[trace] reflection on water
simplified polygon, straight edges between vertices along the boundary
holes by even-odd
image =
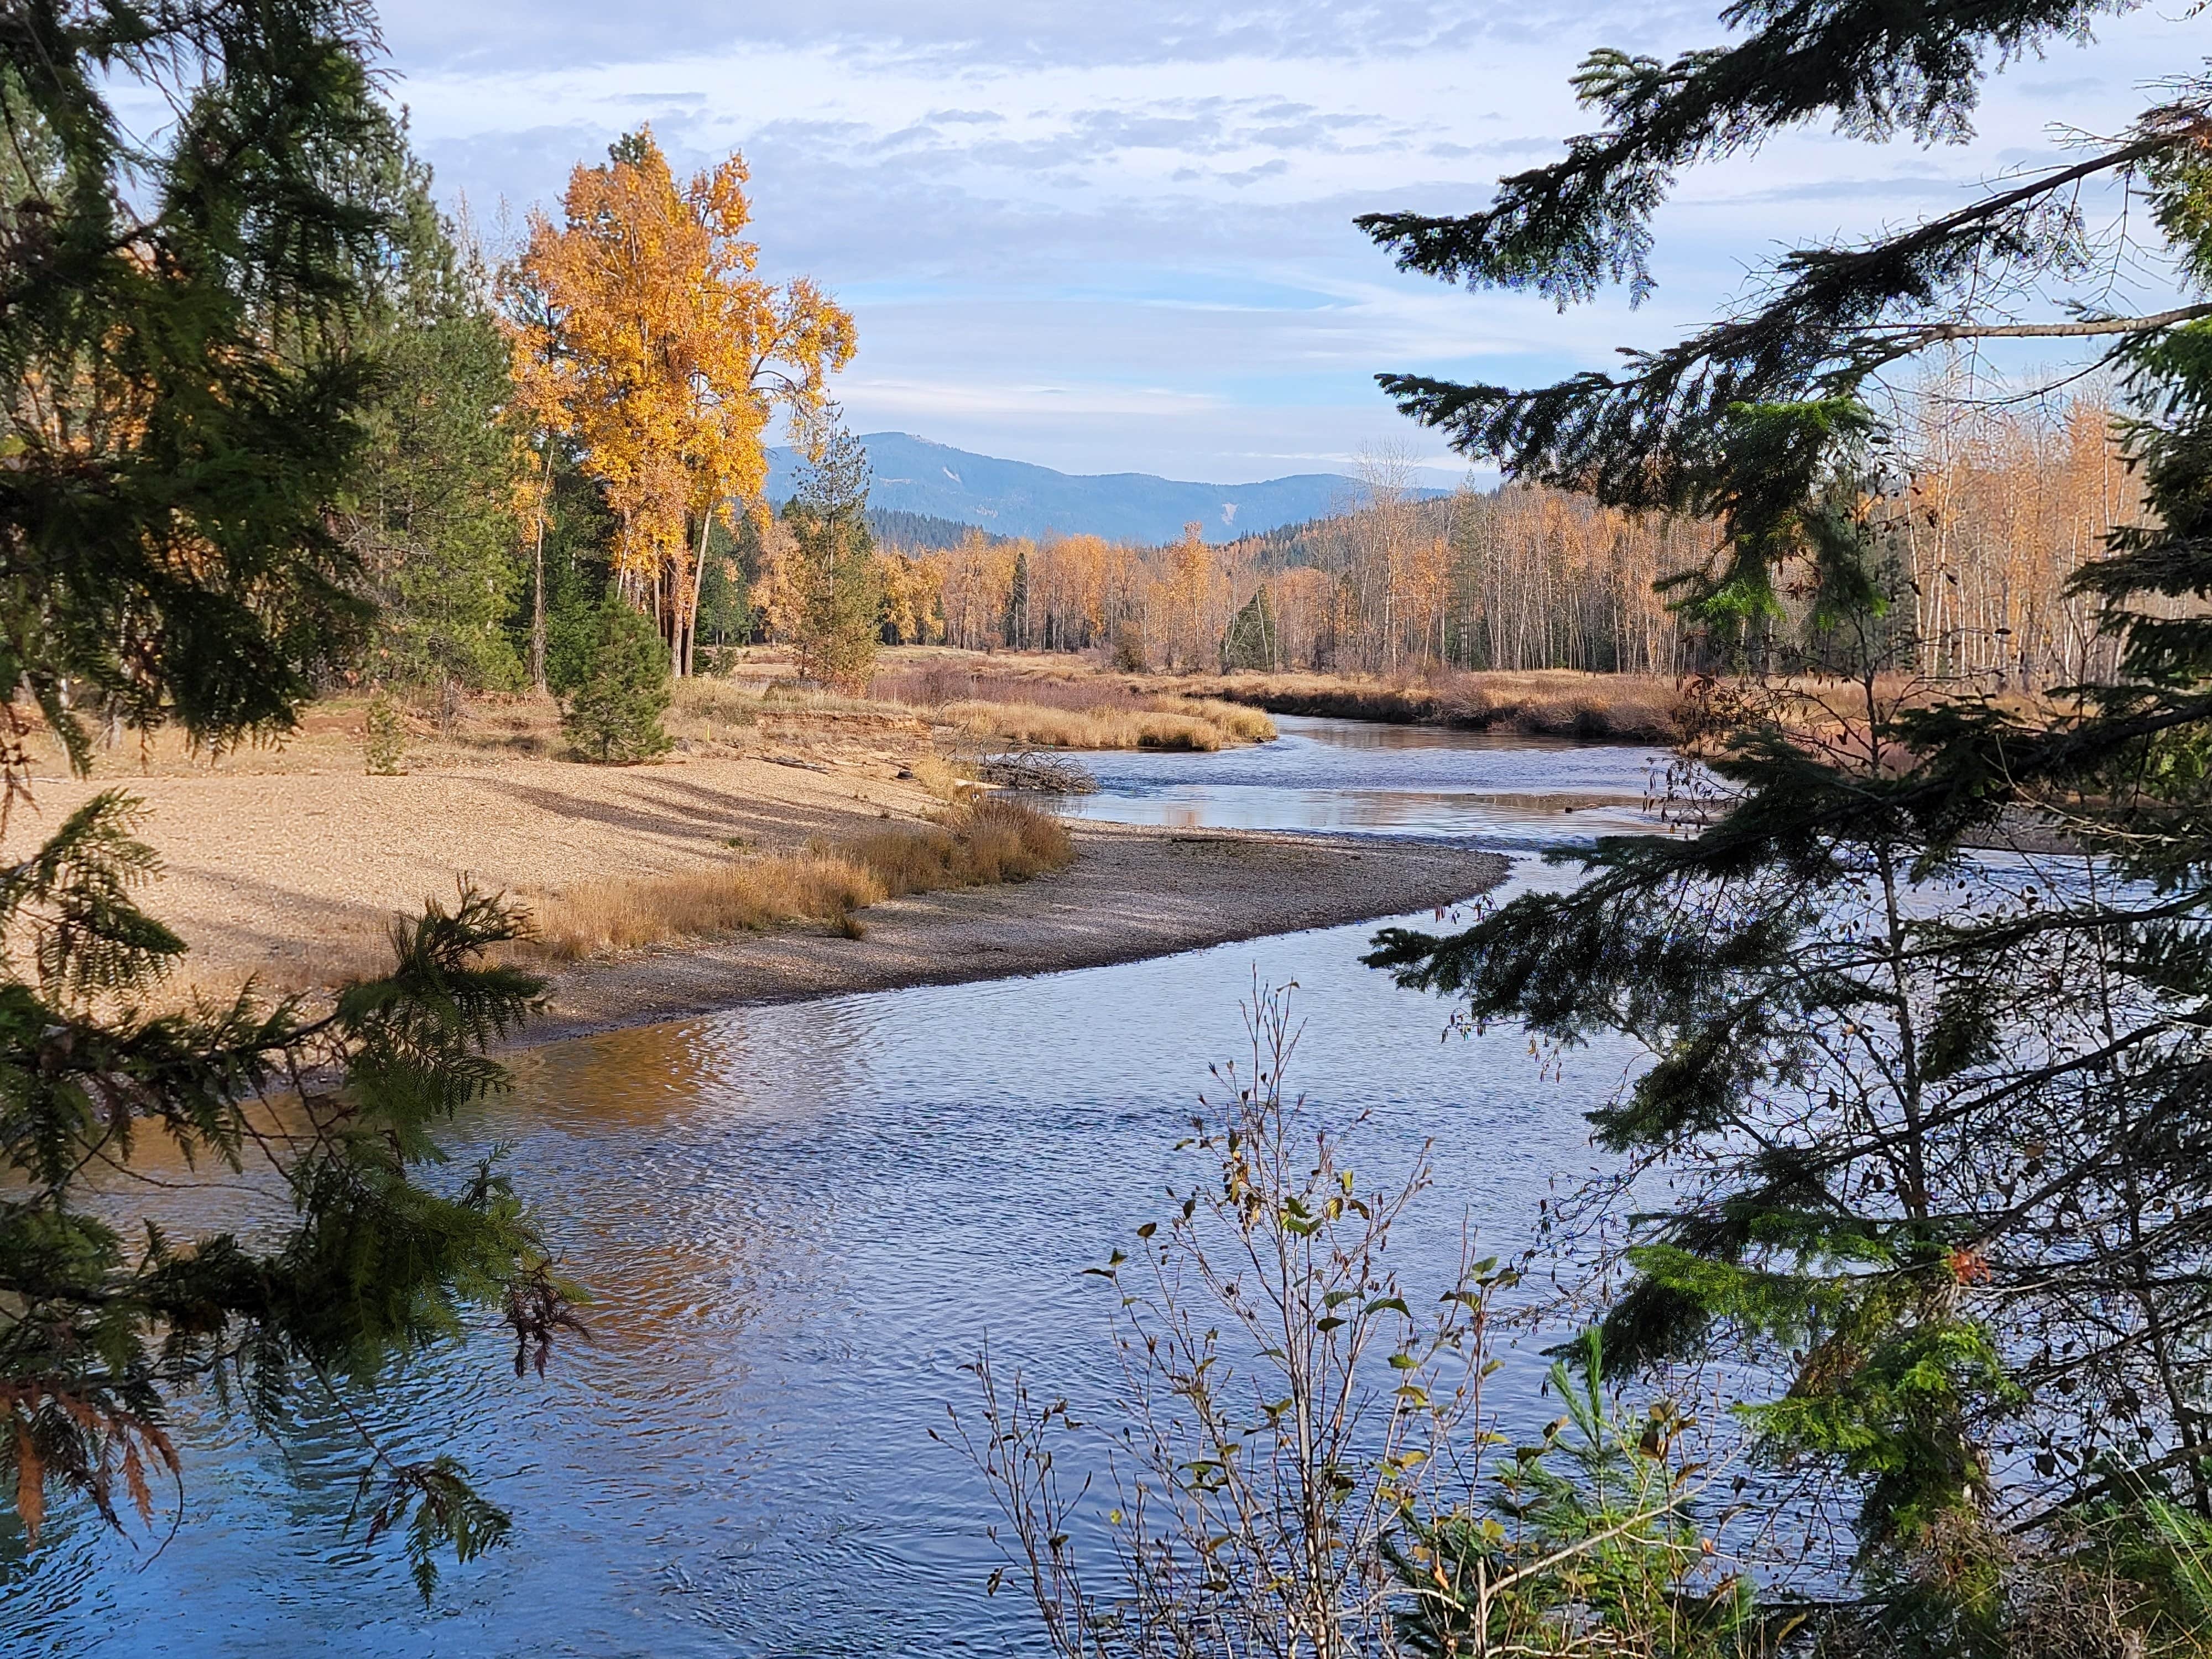
[[[0,1538],[1,1651],[46,1655],[697,1655],[1006,1654],[1038,1651],[1017,1597],[986,1598],[988,1497],[958,1457],[928,1435],[969,1392],[961,1368],[984,1340],[1076,1391],[1104,1373],[1100,1281],[1079,1276],[1152,1212],[1206,1064],[1234,1054],[1251,975],[1298,981],[1308,1025],[1297,1080],[1331,1119],[1371,1114],[1354,1142],[1363,1171],[1402,1168],[1431,1140],[1440,1182],[1417,1214],[1401,1271],[1417,1285],[1446,1272],[1467,1211],[1496,1248],[1518,1238],[1549,1182],[1588,1164],[1578,1109],[1618,1081],[1620,1054],[1585,1049],[1541,1082],[1513,1032],[1439,1042],[1445,1010],[1356,965],[1370,928],[1337,928],[1075,974],[830,1000],[561,1044],[523,1057],[517,1091],[464,1126],[470,1144],[504,1142],[572,1269],[597,1289],[591,1345],[569,1347],[545,1381],[514,1379],[494,1342],[427,1366],[383,1392],[374,1419],[401,1450],[458,1449],[517,1517],[515,1547],[447,1576],[435,1609],[422,1610],[388,1548],[368,1553],[341,1534],[360,1455],[337,1423],[305,1421],[289,1455],[212,1420],[186,1422],[188,1510],[179,1535],[157,1554],[62,1516],[33,1559]],[[1613,788],[1617,811],[1641,787],[1642,751],[1509,745],[1438,732],[1387,732],[1358,747],[1333,723],[1291,722],[1285,744],[1226,757],[1128,757],[1092,810],[1139,817],[1174,788],[1207,820],[1489,834],[1473,802]],[[1504,1374],[1531,1413],[1535,1360],[1521,1356]],[[1328,818],[1338,768],[1363,804]]]
[[[1084,757],[1102,784],[1099,795],[1079,799],[1073,810],[1083,816],[1177,828],[1205,826],[1449,836],[1505,850],[1529,850],[1613,834],[1647,833],[1662,827],[1644,808],[1669,757],[1662,750],[1304,717],[1277,716],[1278,742],[1200,756],[1109,752]]]

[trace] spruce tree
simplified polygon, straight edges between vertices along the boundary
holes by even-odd
[[[1255,589],[1253,598],[1237,612],[1226,634],[1222,648],[1222,665],[1224,671],[1240,669],[1267,671],[1280,665],[1279,636],[1265,585]]]
[[[2177,82],[2126,131],[1946,214],[1864,242],[1794,250],[1751,305],[1675,344],[1533,390],[1383,375],[1403,407],[1516,478],[1588,490],[1613,506],[1706,514],[1720,526],[1718,556],[1674,585],[1717,668],[1700,753],[1720,780],[1696,836],[1601,842],[1574,891],[1520,896],[1455,936],[1388,932],[1371,961],[1553,1041],[1626,1031],[1647,1045],[1651,1065],[1592,1121],[1628,1173],[1551,1224],[1626,1274],[1605,1322],[1607,1357],[1648,1365],[1733,1357],[1775,1384],[1747,1404],[1762,1449],[1780,1463],[1844,1475],[1860,1495],[1861,1565],[1877,1577],[1996,1523],[2030,1534],[2119,1498],[2212,1511],[2212,836],[2203,757],[2212,752],[2212,550],[2199,520],[2212,483],[2212,195],[2203,160],[2212,82]],[[1384,213],[1360,222],[1410,270],[1579,303],[1613,283],[1648,295],[1651,217],[1682,171],[1811,123],[1865,138],[1962,137],[1990,65],[2085,33],[2105,6],[2033,3],[1893,8],[1863,0],[1759,0],[1727,13],[1735,40],[1670,63],[1597,52],[1576,82],[1603,123],[1556,162],[1504,180],[1488,210],[1462,218]],[[1883,556],[1891,519],[1869,379],[1913,354],[1966,338],[2088,340],[2121,369],[2132,411],[2121,439],[2149,495],[2144,518],[2076,578],[2127,641],[2120,684],[2062,690],[2027,709],[1977,685],[1929,684]],[[2185,301],[2148,315],[2101,310],[2079,187],[2123,179],[2146,198]],[[1992,1641],[1996,1577],[1952,1560],[1949,1609],[1915,1637],[1948,1652]],[[2022,315],[2030,295],[2075,279],[2081,297],[2055,314]],[[1665,1170],[1667,1200],[1645,1214],[1626,1195],[1641,1170]]]
[[[91,751],[81,711],[94,708],[143,731],[170,724],[210,750],[289,729],[318,672],[354,658],[374,621],[355,560],[332,530],[361,454],[379,368],[362,346],[395,230],[374,181],[391,172],[391,125],[374,95],[366,14],[344,0],[30,2],[0,15],[0,356],[10,388],[0,446],[0,682],[32,702],[82,771]],[[526,1212],[495,1165],[439,1171],[438,1125],[505,1079],[484,1053],[536,1005],[538,981],[483,957],[523,928],[514,908],[473,891],[394,931],[392,970],[341,990],[325,1012],[252,997],[157,1013],[147,1003],[183,946],[133,898],[155,863],[129,796],[107,790],[71,814],[40,849],[0,872],[0,1491],[34,1540],[50,1502],[76,1500],[118,1527],[152,1509],[180,1463],[171,1426],[173,1401],[196,1389],[276,1433],[293,1401],[339,1397],[459,1334],[479,1310],[508,1323],[519,1367],[540,1362],[574,1315]],[[199,1169],[272,1171],[278,1189],[252,1231],[176,1238],[87,1191],[92,1172],[123,1164],[144,1137],[168,1140]],[[365,1443],[364,1524],[403,1540],[426,1595],[440,1549],[466,1557],[502,1539],[507,1522],[449,1458],[410,1459]],[[16,701],[0,706],[0,806],[30,795],[30,719]],[[151,142],[125,131],[118,100],[167,96],[174,117]]]
[[[864,694],[872,678],[880,641],[884,599],[882,578],[866,514],[871,473],[865,449],[848,431],[836,426],[821,442],[817,456],[803,470],[799,493],[787,507],[785,519],[793,541],[793,578],[799,591],[795,647],[801,675],[851,695]]]

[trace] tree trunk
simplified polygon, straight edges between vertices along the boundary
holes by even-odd
[[[535,523],[533,556],[533,604],[530,653],[530,670],[533,686],[541,695],[548,690],[546,667],[547,640],[547,617],[545,603],[544,550],[547,512],[550,505],[551,441],[549,435]]]
[[[683,647],[679,676],[689,677],[692,674],[698,614],[703,586],[703,570],[708,550],[713,514],[711,507],[702,514],[701,532],[691,576],[691,587],[688,613],[679,623],[683,634]]]

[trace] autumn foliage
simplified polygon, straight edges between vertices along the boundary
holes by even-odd
[[[736,155],[679,184],[648,128],[617,142],[605,165],[573,170],[559,225],[533,214],[527,247],[514,273],[514,363],[519,398],[546,436],[574,444],[617,525],[613,569],[620,594],[656,620],[678,673],[689,672],[710,526],[763,503],[769,425],[780,410],[805,422],[824,404],[827,376],[844,368],[855,349],[853,318],[806,277],[777,286],[757,276],[758,246],[744,236],[750,216],[744,161]]]
[[[1348,489],[1344,511],[1324,520],[1218,544],[1194,525],[1168,546],[1134,546],[1083,534],[1034,540],[971,532],[956,547],[885,554],[885,641],[985,649],[1097,651],[1127,669],[1320,671],[1423,678],[1453,669],[1524,674],[1561,669],[1670,678],[1690,660],[1681,623],[1656,583],[1712,556],[1717,530],[1696,519],[1628,514],[1566,491],[1525,486],[1424,498],[1384,467]],[[1931,388],[1898,414],[1899,487],[1874,513],[1932,673],[1975,675],[2021,689],[2110,678],[2117,648],[2091,596],[2067,591],[2068,580],[2139,507],[2137,487],[2117,454],[2111,405],[2089,394],[2043,410],[1970,407]]]

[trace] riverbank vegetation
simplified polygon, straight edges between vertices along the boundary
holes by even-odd
[[[1600,740],[1672,743],[1679,738],[1686,708],[1683,685],[1675,679],[1632,674],[1591,674],[1564,669],[1522,672],[1446,672],[1390,678],[1352,674],[1270,673],[1185,677],[1176,683],[1188,694],[1244,702],[1276,713]]]
[[[523,956],[566,962],[684,939],[708,939],[795,923],[824,922],[856,937],[864,928],[856,914],[890,897],[948,888],[1020,882],[1066,866],[1074,860],[1073,841],[1060,821],[1039,809],[1003,799],[981,799],[951,810],[932,823],[888,827],[836,842],[818,839],[799,852],[733,857],[725,865],[647,878],[619,878],[583,883],[538,898],[530,905],[531,934],[517,949]]]
[[[1455,1271],[1437,1285],[1403,1283],[1390,1249],[1435,1179],[1426,1158],[1384,1182],[1352,1165],[1358,1130],[1334,1131],[1291,1082],[1301,1027],[1290,989],[1255,986],[1243,1058],[1220,1067],[1180,1147],[1188,1176],[1170,1184],[1162,1212],[1095,1269],[1119,1369],[1097,1406],[1073,1407],[1056,1382],[979,1356],[970,1403],[953,1408],[951,1431],[997,1500],[1006,1566],[997,1577],[1030,1596],[1051,1651],[1069,1659],[1157,1653],[1764,1655],[1789,1628],[1762,1611],[1736,1545],[1759,1529],[1739,1502],[1741,1468],[1713,1454],[1714,1431],[1669,1400],[1632,1409],[1608,1390],[1601,1340],[1591,1333],[1551,1367],[1548,1386],[1565,1414],[1516,1443],[1499,1434],[1485,1396],[1522,1271],[1463,1244]]]

